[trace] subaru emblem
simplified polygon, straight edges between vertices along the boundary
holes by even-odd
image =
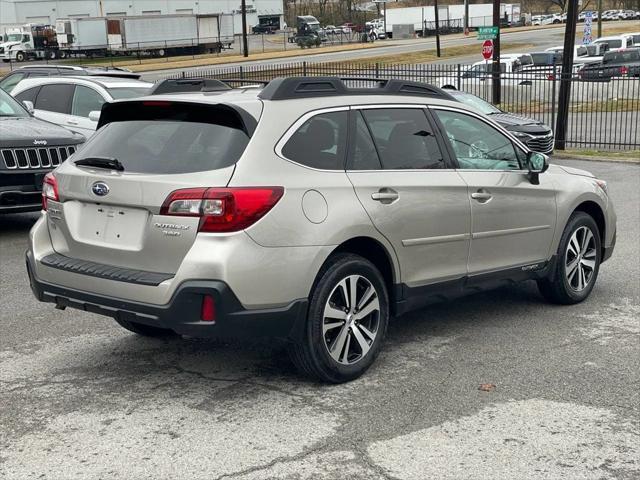
[[[96,182],[92,185],[91,190],[96,196],[104,196],[108,194],[109,192],[109,187],[106,183],[102,182],[98,181],[100,182]]]

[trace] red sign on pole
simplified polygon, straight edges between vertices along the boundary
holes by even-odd
[[[483,42],[482,49],[482,55],[485,60],[489,60],[492,58],[493,54],[493,41],[491,40],[486,40]]]

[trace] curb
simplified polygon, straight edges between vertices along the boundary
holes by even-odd
[[[556,151],[552,156],[552,159],[573,160],[589,161],[598,162],[608,162],[629,164],[636,165],[640,165],[640,159],[607,156],[603,155],[603,156],[580,155],[565,153],[560,153]]]

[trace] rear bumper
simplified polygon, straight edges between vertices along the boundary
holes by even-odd
[[[213,280],[202,280],[186,281],[177,287],[170,301],[164,305],[155,305],[119,299],[46,283],[36,277],[31,252],[26,253],[26,262],[32,291],[39,301],[54,303],[57,308],[73,308],[132,322],[169,329],[183,335],[211,338],[241,338],[268,337],[290,339],[299,336],[307,311],[307,299],[300,299],[280,308],[258,309],[245,309],[225,282]],[[215,322],[200,321],[200,315],[203,295],[210,295],[214,297],[216,316]]]

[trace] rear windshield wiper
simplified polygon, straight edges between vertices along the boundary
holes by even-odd
[[[81,159],[74,162],[75,165],[80,166],[86,166],[109,169],[119,171],[124,171],[125,169],[121,162],[116,158],[104,157],[86,157],[88,158]]]

